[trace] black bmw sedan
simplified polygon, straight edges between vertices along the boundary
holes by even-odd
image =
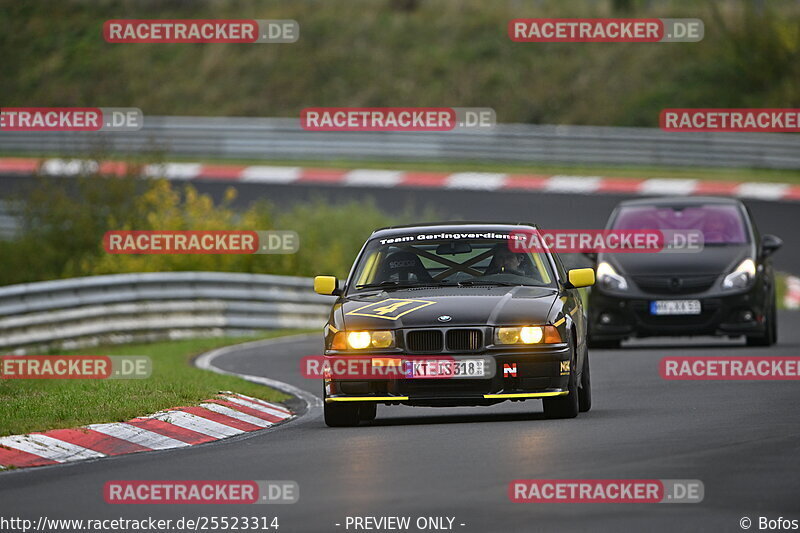
[[[769,346],[777,340],[775,282],[770,257],[783,243],[778,237],[760,234],[746,206],[736,199],[704,197],[668,197],[625,201],[618,205],[609,218],[607,229],[626,231],[647,229],[665,232],[700,232],[703,246],[699,251],[611,254],[597,254],[597,282],[589,297],[589,346],[611,348],[619,346],[622,340],[634,337],[663,336],[695,336],[706,335],[736,337],[744,336],[748,345]]]
[[[557,254],[546,251],[514,252],[510,246],[515,232],[534,232],[534,226],[499,224],[444,224],[385,228],[371,234],[342,287],[333,276],[317,276],[314,289],[321,294],[337,296],[325,329],[325,357],[330,373],[324,377],[324,415],[328,426],[348,426],[375,419],[377,404],[423,406],[486,406],[501,402],[541,399],[547,418],[571,418],[591,408],[591,392],[584,306],[577,289],[594,283],[593,269],[565,270]],[[391,376],[387,369],[397,369]]]

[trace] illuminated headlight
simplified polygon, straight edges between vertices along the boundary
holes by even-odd
[[[622,275],[618,274],[610,264],[606,262],[600,262],[596,270],[596,276],[598,284],[605,288],[623,291],[628,289],[628,284],[626,279]]]
[[[528,345],[533,344],[558,343],[562,342],[557,329],[553,326],[520,326],[516,327],[504,327],[496,328],[495,333],[495,344],[502,345],[510,345],[519,344]]]
[[[376,348],[381,349],[395,347],[394,333],[389,330],[376,330],[374,331],[360,331],[340,332],[336,333],[332,342],[331,348],[337,350],[343,350],[347,349],[358,350],[364,350],[370,348]]]
[[[754,261],[748,258],[741,262],[736,269],[725,277],[722,284],[723,289],[737,289],[746,288],[754,280],[756,272],[756,266]]]
[[[347,336],[347,343],[350,348],[358,350],[368,348],[371,344],[371,334],[365,331],[363,332],[349,332]]]

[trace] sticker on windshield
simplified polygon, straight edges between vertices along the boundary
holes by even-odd
[[[411,299],[398,299],[392,298],[369,304],[349,312],[345,315],[351,315],[362,316],[395,320],[407,314],[433,304],[437,302],[423,300]]]
[[[437,233],[425,234],[405,235],[389,238],[379,240],[381,244],[392,244],[410,242],[434,240],[449,240],[472,239],[505,240],[511,239],[511,234],[507,233],[499,233],[498,232],[483,232],[461,233],[457,232],[451,233]]]

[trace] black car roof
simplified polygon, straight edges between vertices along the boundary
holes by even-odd
[[[535,228],[535,225],[528,223],[520,223],[516,224],[508,223],[454,222],[442,222],[440,223],[434,223],[416,224],[395,226],[377,229],[372,234],[369,238],[388,238],[415,233],[422,233],[430,231],[441,232],[487,232],[491,231],[504,232],[516,231]]]
[[[733,198],[702,196],[676,196],[672,197],[659,197],[627,200],[620,202],[618,206],[655,206],[659,207],[674,206],[692,206],[710,204],[735,205],[739,206],[743,203],[737,199]]]

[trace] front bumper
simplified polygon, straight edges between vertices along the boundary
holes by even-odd
[[[670,336],[699,336],[704,335],[723,336],[758,335],[765,331],[764,315],[766,310],[764,300],[755,289],[737,294],[687,295],[673,296],[655,295],[649,296],[640,294],[629,297],[604,293],[593,289],[589,301],[589,335],[594,340],[622,340],[633,337]],[[702,312],[698,315],[654,315],[650,313],[650,303],[656,300],[700,300]]]
[[[487,379],[478,378],[458,379],[453,378],[433,379],[325,379],[325,399],[326,403],[341,402],[371,402],[423,406],[460,406],[491,405],[508,400],[517,401],[566,395],[569,376],[569,364],[571,351],[567,343],[546,348],[506,351],[499,353],[481,353],[464,356],[491,360],[495,370],[494,377]]]

